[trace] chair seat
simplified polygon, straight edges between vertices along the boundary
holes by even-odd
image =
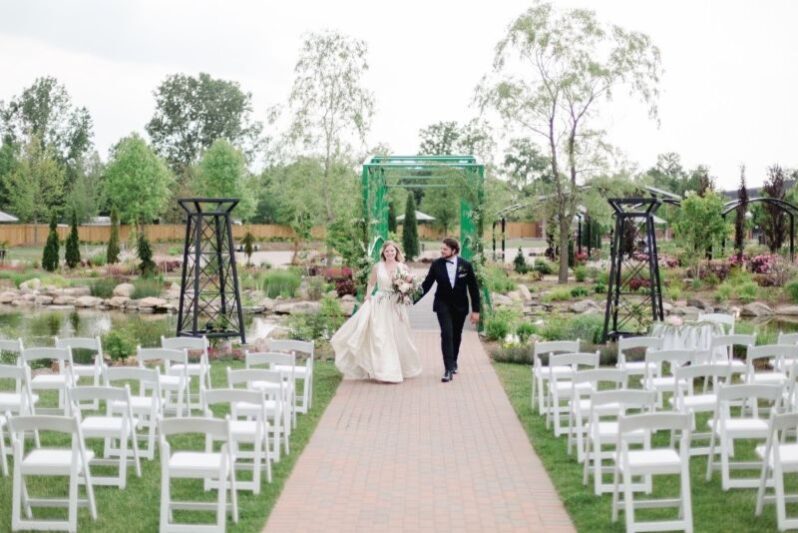
[[[149,413],[151,410],[153,401],[152,397],[136,396],[131,396],[130,400],[131,410],[137,413]],[[126,407],[127,403],[122,401],[112,401],[111,405],[113,412],[122,412]]]
[[[573,389],[580,391],[587,391],[592,390],[592,386],[590,383],[586,382],[579,383],[574,385],[572,382],[568,381],[566,382],[557,382],[554,388],[560,395],[570,394]]]
[[[682,398],[682,403],[684,407],[693,411],[709,411],[714,410],[717,402],[717,396],[714,394],[705,394],[699,395],[686,396]],[[670,398],[669,401],[673,406],[675,403],[674,398]]]
[[[22,404],[22,398],[21,394],[15,393],[0,392],[0,411],[8,411],[19,412]],[[38,395],[32,395],[32,403],[36,404],[39,399]]]
[[[791,444],[782,444],[778,445],[779,454],[782,470],[785,472],[798,472],[798,444],[793,443]],[[759,445],[754,449],[759,458],[764,459],[766,445]],[[771,457],[768,460],[769,466],[773,469],[775,456],[772,449]]]
[[[639,375],[645,374],[647,362],[643,361],[634,361],[632,362],[626,362],[624,365],[618,364],[618,368],[625,370],[628,374]],[[656,363],[650,362],[648,365],[650,370],[653,371],[656,369]]]
[[[618,423],[614,421],[598,422],[598,435],[601,440],[614,439],[618,436]],[[638,430],[628,433],[641,441],[646,436],[646,432],[642,430]]]
[[[56,449],[40,448],[31,451],[22,461],[21,472],[25,475],[69,475],[71,470],[73,453],[70,449]],[[94,452],[87,450],[86,452],[87,460],[90,461],[94,458]],[[78,458],[78,469],[82,471],[82,459],[79,453]]]
[[[534,370],[536,377],[541,377],[544,379],[548,379],[551,373],[559,377],[564,377],[573,374],[573,369],[569,366],[557,366],[552,368],[548,367],[539,367]]]
[[[261,381],[257,380],[250,383],[250,387],[253,389],[268,391],[269,390],[276,390],[281,388],[290,392],[293,388],[292,384],[287,382],[280,384],[268,381]]]
[[[67,376],[59,374],[44,374],[33,377],[31,381],[31,386],[40,389],[56,389],[65,388],[67,381]]]
[[[628,462],[631,473],[639,473],[663,474],[670,473],[679,473],[681,466],[681,460],[677,452],[672,449],[655,449],[653,450],[632,450],[628,452]],[[625,466],[622,461],[619,467],[622,472]]]
[[[172,389],[176,389],[181,388],[185,386],[185,382],[183,376],[173,375],[161,375],[160,378],[161,386],[167,388]]]
[[[177,364],[171,365],[169,372],[171,374],[182,374],[185,366],[186,374],[194,376],[200,376],[204,374],[207,370],[205,365],[201,363],[190,363],[186,365],[181,364]]]
[[[587,415],[591,408],[591,400],[588,398],[583,398],[576,402],[572,401],[571,404],[572,410],[575,414],[576,410],[576,403],[578,403],[578,407],[583,415]],[[604,404],[595,409],[599,413],[612,413],[617,411],[620,409],[620,405],[617,403],[611,403],[607,404]]]
[[[759,373],[754,373],[752,378],[749,378],[749,383],[760,384],[781,384],[785,382],[787,378],[784,374],[777,372],[761,372]]]
[[[232,436],[234,440],[249,442],[253,442],[257,433],[257,422],[244,420],[232,420],[230,423]],[[268,431],[268,427],[264,427],[264,431]]]
[[[175,452],[169,459],[168,464],[171,476],[182,477],[210,477],[218,475],[220,469],[224,458],[223,454],[216,452]]]
[[[650,388],[657,390],[672,390],[675,385],[675,377],[671,376],[664,377],[659,377],[651,378],[648,382]]]
[[[239,415],[256,415],[260,412],[261,406],[257,404],[249,402],[235,402],[234,405],[235,412]],[[265,408],[267,412],[274,412],[281,402],[277,402],[273,400],[265,400]]]
[[[767,437],[768,427],[767,421],[761,419],[749,418],[737,418],[725,420],[726,434],[733,438],[742,438],[751,437],[749,438]],[[708,420],[707,425],[710,429],[714,429],[716,434],[720,435],[719,429],[715,429],[715,420]]]
[[[93,416],[88,416],[81,423],[81,428],[85,437],[114,435],[118,435],[122,431],[124,423],[124,419],[119,417]]]
[[[306,366],[295,366],[293,368],[295,377],[299,377],[304,378],[308,374],[308,370]],[[275,370],[290,373],[292,368],[290,365],[276,365],[272,368]]]
[[[101,373],[101,369],[93,364],[88,364],[84,365],[78,364],[72,364],[72,373],[76,376],[88,377],[92,377]]]

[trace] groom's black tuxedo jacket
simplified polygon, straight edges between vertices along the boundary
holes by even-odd
[[[422,297],[430,290],[433,284],[437,281],[437,287],[434,299],[433,310],[437,312],[441,305],[448,305],[452,308],[464,314],[468,314],[468,294],[471,298],[471,308],[473,312],[480,312],[480,296],[476,277],[471,263],[457,256],[457,262],[454,288],[451,284],[446,266],[446,260],[442,258],[433,261],[426,277],[422,284]]]

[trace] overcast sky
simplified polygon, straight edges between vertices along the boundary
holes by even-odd
[[[531,4],[527,1],[406,0],[402,2],[317,1],[101,0],[0,0],[0,100],[17,95],[38,76],[53,75],[65,84],[75,103],[87,106],[94,120],[95,144],[104,158],[113,142],[133,131],[142,132],[154,109],[153,89],[169,74],[207,72],[216,77],[238,81],[253,96],[256,118],[265,120],[267,106],[286,101],[293,77],[293,68],[303,33],[326,29],[338,30],[368,42],[371,69],[366,82],[376,95],[377,110],[369,144],[386,143],[397,153],[416,154],[419,129],[439,120],[465,121],[477,112],[470,106],[475,85],[490,66],[494,47],[510,22]],[[798,108],[795,103],[798,86],[798,3],[787,0],[734,1],[726,0],[569,0],[555,2],[557,6],[593,8],[601,20],[649,34],[661,51],[665,73],[661,85],[659,129],[640,106],[614,105],[606,123],[610,138],[641,170],[653,165],[659,152],[678,151],[687,167],[706,163],[725,189],[736,186],[741,162],[747,164],[749,184],[761,184],[766,167],[774,163],[798,168]]]

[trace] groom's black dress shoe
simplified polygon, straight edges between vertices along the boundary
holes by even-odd
[[[452,371],[446,370],[441,380],[441,382],[445,382],[444,383],[452,381],[453,377],[453,375]]]
[[[452,374],[456,374],[458,373],[458,369],[457,365],[455,365],[452,371]]]

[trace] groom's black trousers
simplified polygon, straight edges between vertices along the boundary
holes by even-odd
[[[459,311],[444,303],[439,303],[436,312],[440,326],[441,334],[441,348],[443,356],[443,360],[446,371],[452,371],[456,368],[462,336],[463,327],[468,313]]]

